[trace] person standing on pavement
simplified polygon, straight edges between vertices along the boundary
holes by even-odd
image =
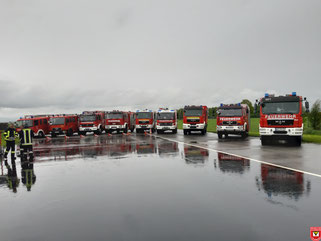
[[[29,154],[30,159],[33,159],[33,148],[32,144],[33,144],[34,133],[28,126],[24,126],[19,133],[20,143],[20,152],[21,158],[22,160],[26,160]]]
[[[8,154],[10,151],[11,149],[11,161],[13,162],[15,159],[15,140],[19,138],[19,136],[14,127],[13,123],[9,123],[9,127],[8,128],[4,133],[4,139],[6,143],[6,148],[4,158],[5,156],[5,161],[7,164],[7,158]]]

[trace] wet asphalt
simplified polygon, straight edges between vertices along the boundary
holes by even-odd
[[[304,144],[300,147],[293,147],[286,145],[262,147],[258,138],[218,140],[215,134],[183,136],[180,131],[177,135],[139,135],[87,136],[83,138],[76,136],[67,139],[60,137],[50,140],[37,140],[34,146],[35,158],[34,163],[16,160],[16,168],[9,162],[7,167],[1,162],[0,191],[0,241],[36,240],[188,240],[310,240],[310,226],[321,226],[321,180],[319,176],[305,173],[321,174],[321,145]],[[267,164],[275,164],[304,171],[295,171]]]

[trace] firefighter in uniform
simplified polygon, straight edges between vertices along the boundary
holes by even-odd
[[[7,156],[10,150],[11,150],[11,161],[13,162],[15,159],[15,141],[19,136],[14,127],[13,123],[9,123],[9,127],[4,133],[4,138],[6,142],[6,148],[4,158],[5,156],[5,161],[7,164]]]
[[[20,153],[22,161],[25,161],[29,153],[30,161],[33,161],[33,149],[32,145],[33,141],[34,133],[31,129],[26,126],[24,126],[19,133],[20,143]]]

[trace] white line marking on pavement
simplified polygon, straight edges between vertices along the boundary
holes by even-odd
[[[319,174],[309,172],[292,168],[276,164],[270,163],[271,162],[262,161],[255,159],[239,155],[213,149],[197,145],[171,139],[159,136],[153,135],[157,138],[158,138],[174,142],[185,145],[187,145],[199,148],[206,149],[210,151],[213,151],[217,153],[219,152],[225,154],[235,156],[246,159],[256,162],[269,165],[272,166],[289,170],[297,172],[299,172],[313,176],[321,178],[321,175]]]

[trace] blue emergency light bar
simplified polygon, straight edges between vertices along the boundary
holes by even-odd
[[[221,102],[220,107],[223,107],[223,103],[222,104]]]
[[[296,96],[296,92],[292,92],[292,96]]]
[[[267,93],[265,93],[265,97],[269,97],[269,94]]]

